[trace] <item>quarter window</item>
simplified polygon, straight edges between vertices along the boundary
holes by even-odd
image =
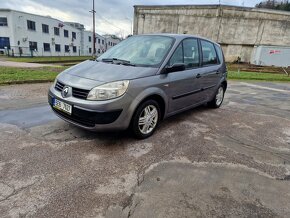
[[[36,29],[35,22],[33,21],[27,20],[27,26],[28,30],[32,30],[35,31]]]
[[[7,19],[6,17],[0,17],[0,26],[8,26]]]
[[[203,58],[202,64],[205,65],[214,65],[218,64],[218,60],[217,56],[213,43],[211,43],[207,41],[202,40],[201,42]]]
[[[223,58],[223,53],[221,47],[217,45],[215,45],[215,46],[218,56],[219,61],[222,62]]]
[[[42,32],[45,33],[49,33],[49,26],[45,24],[42,24]]]

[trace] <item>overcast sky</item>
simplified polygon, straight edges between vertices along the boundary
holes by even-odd
[[[133,19],[133,5],[157,5],[192,4],[218,4],[220,0],[95,0],[96,18],[96,31],[100,34],[107,34],[128,35],[131,31],[131,23]],[[7,8],[43,15],[48,15],[63,21],[72,21],[84,24],[87,30],[92,30],[92,19],[89,11],[92,7],[92,0],[0,0],[0,8]],[[247,6],[252,7],[262,0],[221,0],[221,4],[232,5]]]

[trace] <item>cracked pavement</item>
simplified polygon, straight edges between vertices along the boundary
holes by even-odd
[[[140,141],[134,139],[129,132],[103,133],[91,133],[75,127],[57,118],[50,110],[46,102],[46,95],[49,84],[37,84],[6,86],[0,86],[0,217],[290,217],[290,205],[290,87],[290,83],[242,82],[230,81],[224,104],[220,109],[213,110],[203,106],[164,120],[151,138]]]

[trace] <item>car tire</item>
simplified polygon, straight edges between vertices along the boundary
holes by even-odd
[[[139,139],[144,139],[149,137],[153,134],[157,127],[159,123],[161,116],[159,103],[154,100],[147,100],[139,105],[139,106],[136,110],[133,116],[131,126],[132,131],[135,137]]]
[[[219,108],[222,104],[224,99],[225,89],[223,85],[220,85],[220,86],[216,92],[214,97],[209,103],[208,101],[208,106],[212,108]]]

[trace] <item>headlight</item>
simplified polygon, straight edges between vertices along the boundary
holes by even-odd
[[[125,81],[119,81],[105,84],[94,88],[90,91],[88,95],[87,100],[107,100],[119,97],[123,95],[126,91],[129,85],[129,81],[127,80]]]

